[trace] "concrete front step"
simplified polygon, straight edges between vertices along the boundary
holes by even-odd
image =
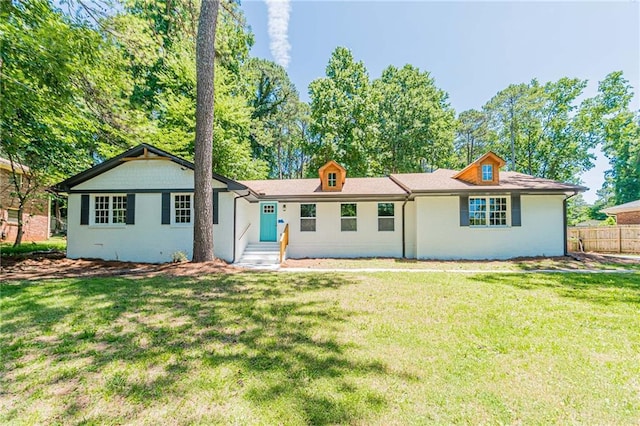
[[[261,242],[259,243],[251,243],[247,245],[244,252],[240,258],[236,263],[237,266],[251,268],[261,268],[277,269],[279,266],[279,253],[280,247],[278,242]]]

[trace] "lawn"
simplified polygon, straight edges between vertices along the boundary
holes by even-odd
[[[82,423],[87,424],[315,424],[534,423],[639,424],[640,418],[640,274],[448,274],[444,273],[312,274],[243,273],[195,278],[103,278],[1,283],[0,424]]]
[[[0,242],[0,255],[17,255],[26,254],[34,252],[47,251],[65,251],[67,242],[66,239],[59,237],[53,237],[46,241],[37,242],[23,241],[18,247],[13,247],[13,242]]]

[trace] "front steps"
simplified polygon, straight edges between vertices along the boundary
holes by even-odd
[[[236,266],[255,269],[278,269],[279,267],[280,246],[278,242],[261,242],[257,243],[251,243],[247,245],[244,252],[238,261],[233,264]]]

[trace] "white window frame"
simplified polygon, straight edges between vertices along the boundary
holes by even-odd
[[[327,186],[330,187],[337,187],[337,172],[329,172],[327,175]]]
[[[469,197],[468,206],[469,226],[475,228],[505,228],[510,226],[511,222],[511,213],[510,196],[504,195],[506,196],[499,195],[501,196],[477,196]],[[479,210],[472,210],[473,200],[484,200],[484,213],[482,221],[482,224],[474,223],[474,217],[471,217]],[[504,212],[504,224],[491,224],[492,217],[492,213],[496,214],[497,213]],[[492,200],[504,200],[504,203],[500,203],[499,205],[504,205],[505,209],[495,210],[492,211]]]
[[[300,232],[316,232],[317,228],[317,203],[300,203]],[[314,216],[302,216],[302,205],[310,205],[314,206],[313,208],[314,212]],[[303,229],[302,222],[309,223],[313,222],[313,230]]]
[[[387,202],[389,203],[377,203],[378,226],[378,232],[395,232],[395,203],[391,202]],[[391,205],[393,211],[393,215],[389,216],[381,216],[380,213],[380,206],[384,204],[388,204]],[[381,229],[381,221],[387,220],[391,219],[391,223],[393,224],[392,229]]]
[[[491,164],[482,164],[481,169],[482,181],[492,181],[493,179],[493,165]],[[486,178],[485,173],[485,168],[487,168],[488,178]]]
[[[126,225],[127,205],[127,194],[92,194],[90,201],[91,202],[90,209],[90,222],[91,226],[104,227],[123,227]],[[107,199],[107,217],[107,222],[96,222],[96,201],[99,196]],[[114,199],[118,197],[122,198],[124,203],[124,214],[122,222],[114,222]]]
[[[194,198],[193,193],[171,193],[171,224],[174,226],[184,227],[188,227],[193,226],[194,214]],[[177,218],[176,197],[182,197],[185,196],[189,197],[189,222],[178,222]],[[183,210],[188,210],[186,209],[180,209]]]
[[[341,226],[341,232],[356,232],[358,231],[358,227],[357,212],[358,208],[357,203],[342,203],[340,204]],[[345,205],[354,205],[355,207],[355,215],[353,216],[343,216],[342,213],[342,206],[344,206]],[[355,224],[354,229],[344,229],[344,221],[346,220],[353,221]]]

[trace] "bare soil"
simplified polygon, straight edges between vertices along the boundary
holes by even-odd
[[[66,259],[64,252],[49,252],[0,258],[0,281],[9,280],[33,280],[63,278],[81,278],[115,276],[137,277],[144,278],[158,276],[197,276],[221,273],[225,274],[242,272],[243,269],[232,266],[221,260],[203,263],[194,263],[188,262],[159,264],[109,261],[90,259]],[[591,253],[575,253],[570,256],[550,258],[521,258],[505,261],[423,261],[395,259],[288,259],[283,266],[293,268],[322,268],[331,269],[372,268],[422,269],[451,270],[455,269],[502,270],[521,270],[526,271],[537,270],[570,269],[568,270],[640,269],[640,257],[621,257]]]
[[[0,281],[7,280],[33,280],[63,278],[80,278],[114,276],[131,276],[143,278],[158,276],[196,276],[220,273],[226,274],[239,272],[242,270],[231,266],[225,262],[220,260],[202,263],[194,263],[188,262],[157,264],[98,260],[94,259],[66,259],[64,252],[53,252],[51,253],[12,257],[4,256],[0,260]]]

